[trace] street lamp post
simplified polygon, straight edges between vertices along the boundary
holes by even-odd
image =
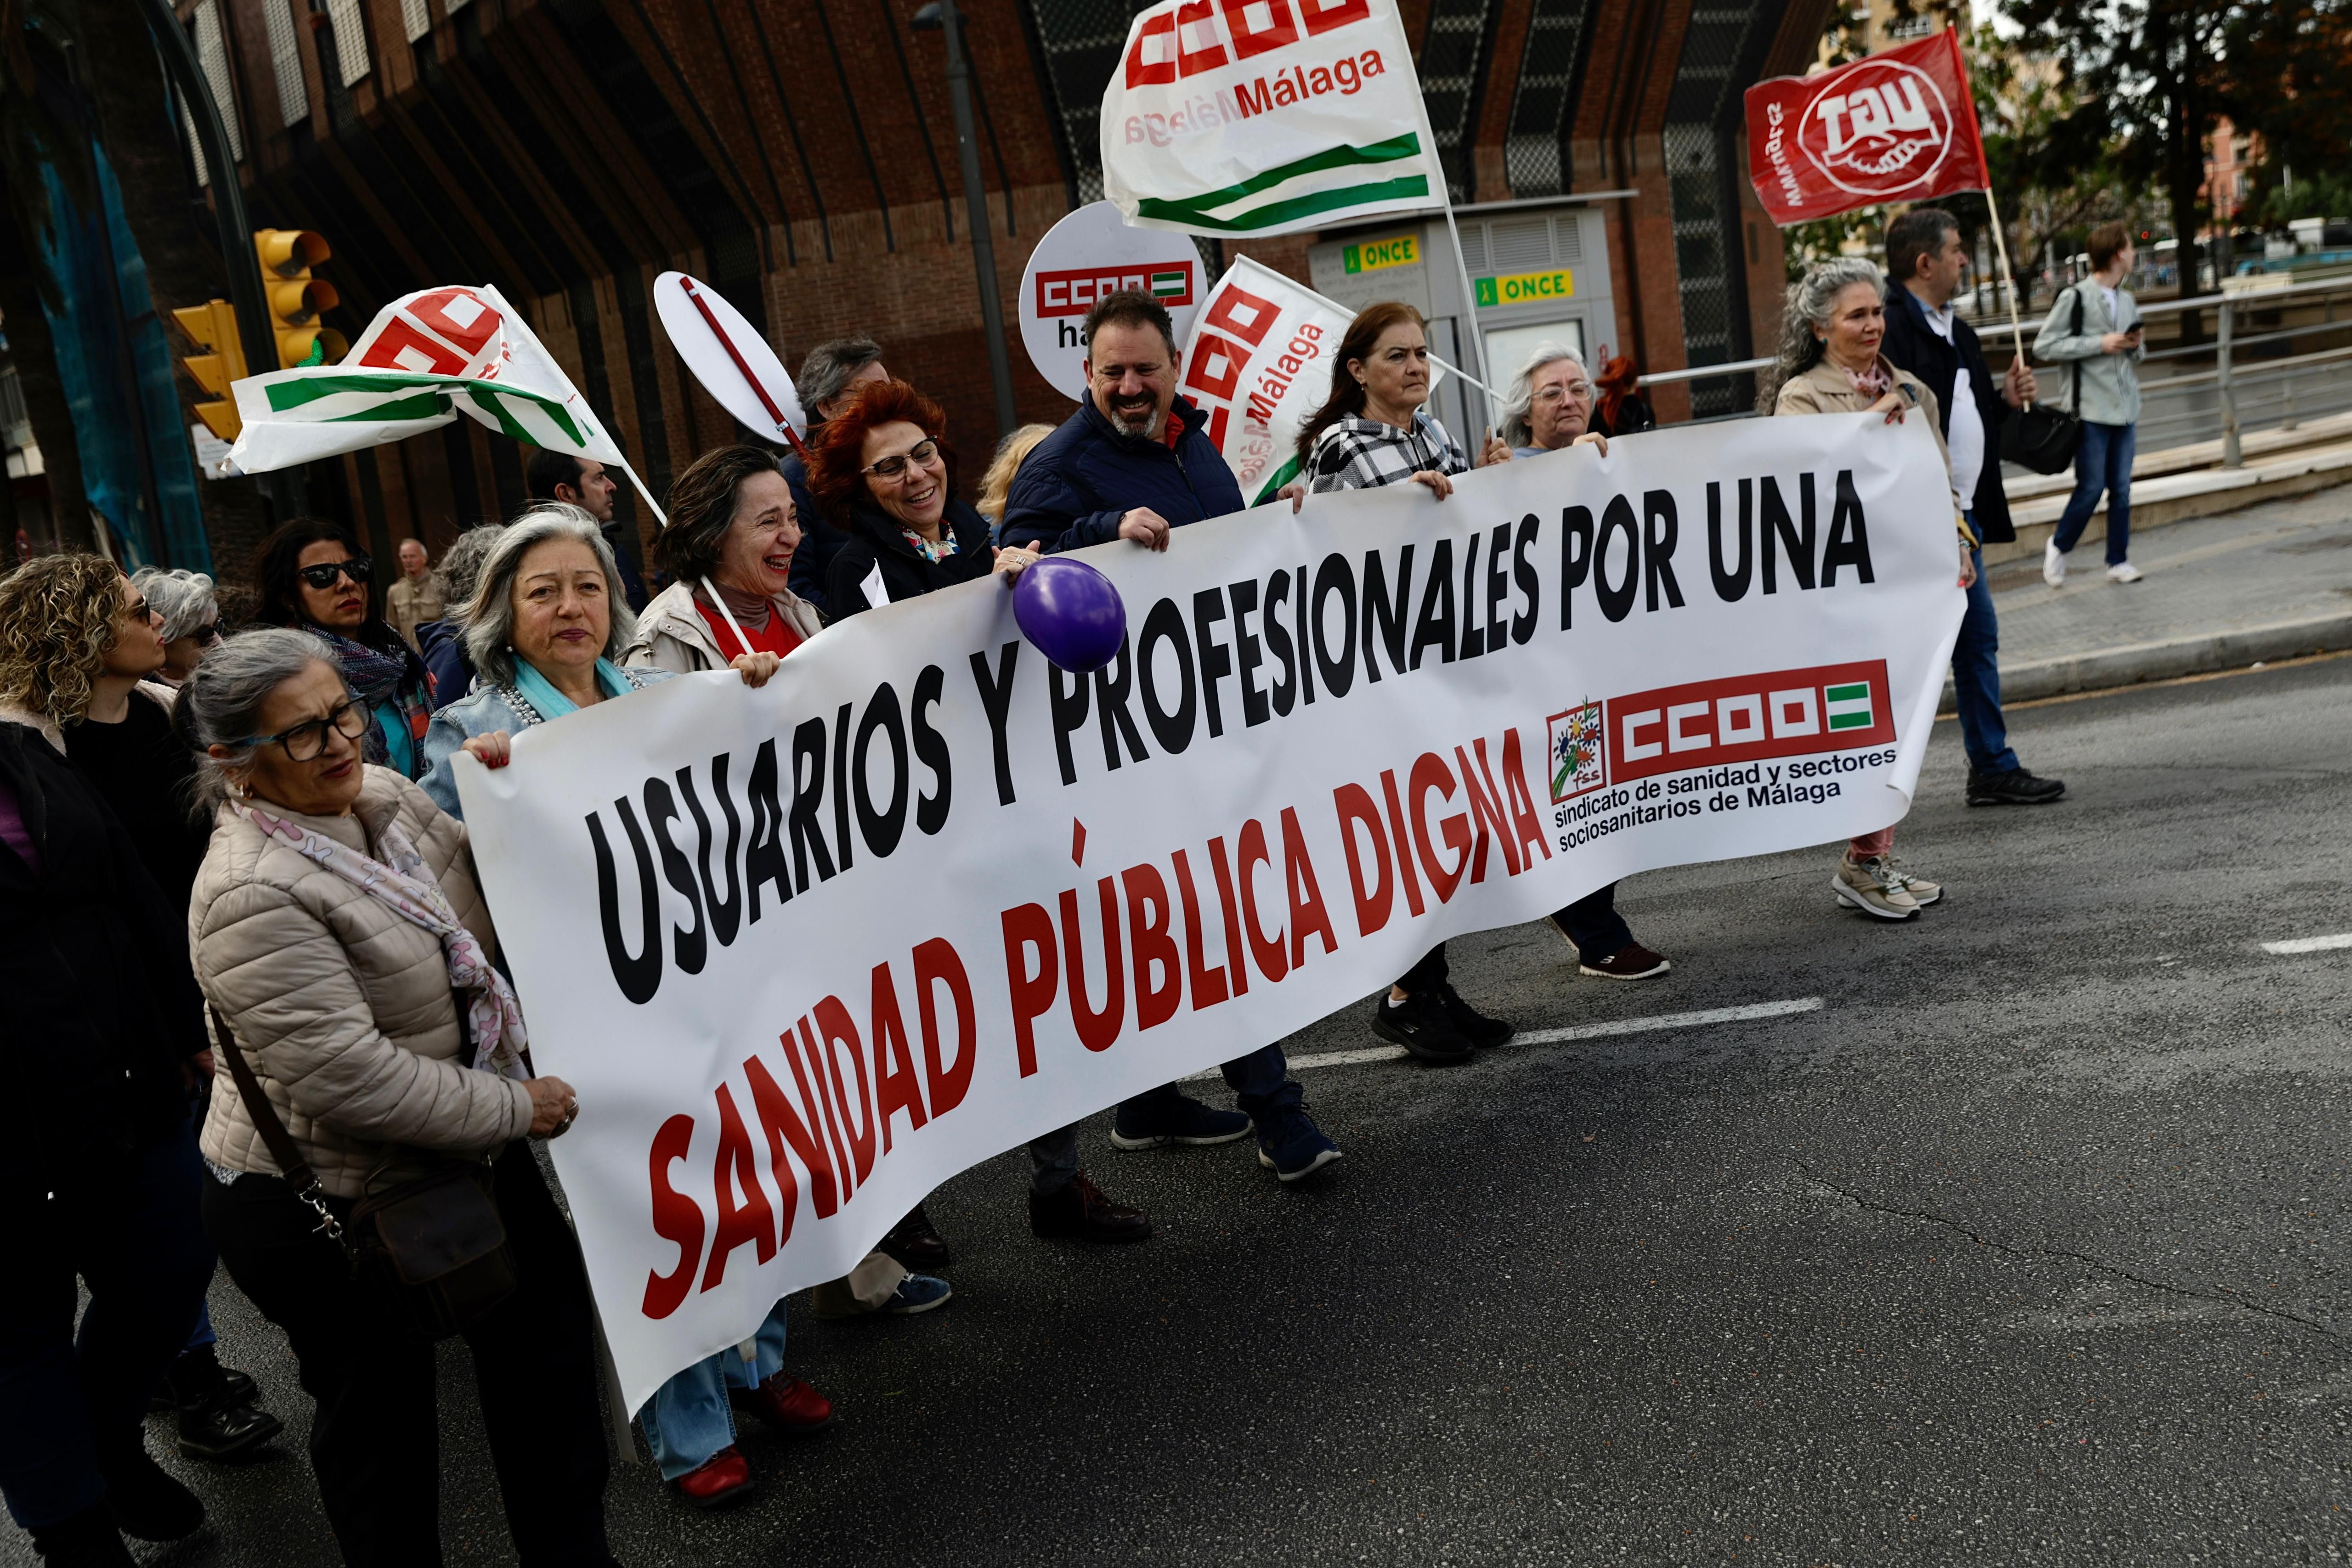
[[[1017,422],[993,254],[992,232],[982,176],[971,97],[969,63],[964,53],[961,17],[954,0],[931,0],[914,14],[913,26],[919,30],[940,30],[944,36],[946,68],[957,137],[984,331],[987,340],[999,436],[1012,433]]]

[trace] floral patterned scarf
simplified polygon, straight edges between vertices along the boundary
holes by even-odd
[[[528,1040],[516,997],[453,908],[407,836],[395,823],[387,822],[377,838],[387,863],[241,801],[232,801],[232,809],[267,836],[287,841],[301,854],[345,879],[415,925],[437,936],[442,943],[452,988],[467,997],[468,1030],[476,1045],[472,1067],[520,1081],[530,1076],[523,1059]]]
[[[421,774],[422,740],[430,720],[430,678],[404,645],[386,652],[316,625],[307,628],[331,644],[347,685],[370,711],[373,721],[362,741],[363,761],[380,766],[392,765],[392,754],[375,710],[389,704],[407,730],[411,778]]]

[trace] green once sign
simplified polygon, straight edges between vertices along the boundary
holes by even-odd
[[[1510,275],[1483,277],[1474,279],[1475,304],[1481,308],[1564,299],[1573,296],[1572,272],[1565,267]]]
[[[1343,248],[1341,256],[1344,273],[1351,275],[1420,263],[1417,236],[1412,233],[1349,245]]]

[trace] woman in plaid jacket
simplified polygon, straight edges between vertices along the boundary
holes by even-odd
[[[1423,318],[1412,306],[1390,301],[1370,307],[1354,319],[1337,351],[1331,394],[1302,429],[1298,447],[1307,490],[1320,493],[1409,482],[1425,485],[1442,500],[1452,493],[1452,476],[1468,472],[1474,465],[1423,405],[1430,388],[1430,360]],[[1444,946],[1441,943],[1410,969],[1373,1008],[1373,1031],[1427,1062],[1456,1062],[1467,1059],[1476,1047],[1504,1045],[1514,1034],[1512,1024],[1483,1015],[1460,998],[1449,981]],[[1489,431],[1475,466],[1509,461],[1507,444]]]

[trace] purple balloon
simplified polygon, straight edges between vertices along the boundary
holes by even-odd
[[[1112,582],[1089,565],[1066,557],[1048,556],[1025,568],[1016,583],[1013,601],[1016,622],[1023,634],[1057,666],[1076,673],[1090,673],[1110,663],[1123,645],[1127,621],[1123,602]]]

